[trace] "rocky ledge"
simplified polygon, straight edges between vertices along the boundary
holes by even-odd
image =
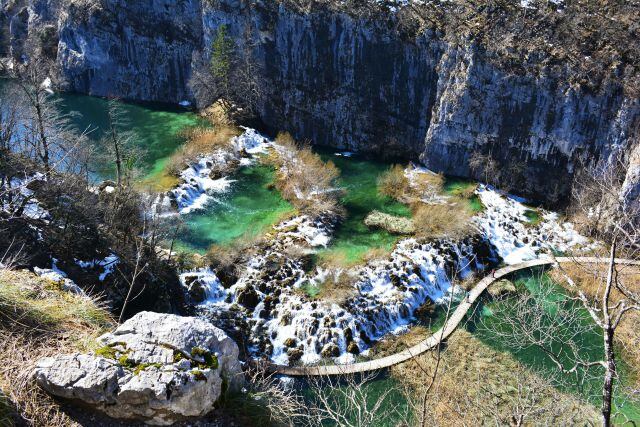
[[[242,372],[238,357],[238,346],[221,330],[198,318],[148,312],[141,312],[122,324],[114,331],[97,338],[102,347],[90,354],[77,353],[44,358],[37,365],[35,375],[38,384],[49,393],[64,398],[79,400],[114,418],[143,421],[153,425],[170,425],[185,417],[203,416],[212,411],[215,403],[227,388],[237,389],[242,383]]]

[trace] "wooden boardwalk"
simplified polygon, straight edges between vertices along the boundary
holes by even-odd
[[[418,355],[434,348],[449,337],[453,333],[480,295],[494,282],[516,271],[533,267],[553,264],[557,262],[562,263],[572,262],[591,263],[607,263],[609,258],[579,257],[573,258],[559,257],[555,259],[547,258],[532,260],[504,267],[481,279],[460,303],[442,328],[420,343],[398,353],[377,359],[349,364],[306,366],[289,366],[272,364],[268,363],[264,366],[268,371],[289,376],[321,376],[340,375],[365,372],[386,368],[406,361]],[[617,259],[615,263],[626,265],[640,265],[640,261],[621,259]]]

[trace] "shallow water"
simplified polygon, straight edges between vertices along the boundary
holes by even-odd
[[[508,330],[507,326],[503,324],[493,315],[493,311],[501,302],[485,300],[485,304],[481,304],[466,324],[468,329],[486,344],[498,350],[511,353],[520,363],[538,373],[545,378],[555,378],[559,389],[575,394],[588,401],[598,409],[601,403],[601,395],[603,370],[599,367],[591,368],[582,383],[578,384],[575,377],[564,376],[558,373],[556,365],[537,348],[531,347],[515,351],[508,345],[504,338],[497,335],[494,330]],[[598,329],[577,337],[581,356],[584,360],[593,361],[602,359],[602,336]],[[545,275],[540,279],[540,270],[522,272],[514,277],[517,288],[524,292],[539,293],[542,281],[553,285],[550,279]],[[632,420],[640,420],[640,405],[624,402],[620,389],[615,391],[614,404],[619,412]],[[566,292],[560,285],[555,285],[554,291],[548,298],[549,310],[555,309],[557,301],[566,301]],[[552,344],[563,357],[563,361],[567,366],[571,366],[571,359],[567,358],[566,354],[558,351],[564,347],[562,342],[558,341]],[[618,354],[618,366],[623,378],[628,380],[628,376],[624,374],[628,367]],[[589,325],[594,323],[584,310],[582,322]]]
[[[279,193],[272,185],[274,178],[274,170],[267,166],[257,164],[243,167],[229,178],[234,181],[231,185],[231,190],[216,197],[209,203],[205,209],[182,216],[187,229],[181,234],[178,246],[179,249],[204,252],[213,244],[229,244],[239,238],[250,239],[264,233],[268,228],[293,209],[291,205],[281,197]]]
[[[347,212],[346,218],[337,229],[329,247],[319,253],[319,257],[338,257],[345,264],[358,263],[369,250],[378,248],[388,251],[392,249],[399,237],[384,230],[371,230],[364,223],[365,216],[374,209],[385,213],[408,217],[410,212],[408,207],[380,194],[377,189],[378,178],[392,165],[388,163],[372,161],[355,155],[348,157],[322,150],[321,155],[325,161],[332,161],[341,171],[340,182],[345,191],[342,202]]]
[[[121,102],[120,106],[123,113],[123,124],[120,130],[133,132],[135,145],[143,149],[145,154],[140,166],[143,171],[143,177],[152,176],[162,170],[168,158],[185,140],[180,132],[186,128],[206,123],[199,116],[182,108],[169,105],[152,103],[138,104]],[[107,99],[77,94],[58,95],[62,100],[62,111],[70,116],[75,127],[79,130],[90,130],[89,137],[95,145],[104,135],[108,128]],[[101,161],[94,164],[94,170],[97,179],[114,178],[114,168]]]
[[[214,199],[205,209],[182,216],[186,226],[178,238],[177,249],[203,253],[213,244],[228,244],[239,238],[251,238],[265,231],[293,208],[270,185],[273,181],[273,171],[264,165],[255,164],[242,168],[229,178],[234,180],[228,192]],[[371,230],[362,223],[366,215],[374,209],[390,214],[410,216],[409,208],[377,192],[377,179],[391,164],[367,160],[358,156],[348,157],[325,150],[320,153],[324,159],[333,161],[341,172],[340,182],[345,190],[343,202],[347,212],[346,218],[338,228],[328,248],[320,251],[319,257],[337,257],[347,264],[359,262],[369,250],[380,248],[389,252],[399,238],[383,230]],[[206,124],[197,115],[180,107],[148,103],[138,104],[122,102],[121,107],[124,113],[125,121],[122,131],[131,131],[135,137],[135,144],[145,150],[140,181],[150,183],[156,182],[169,158],[185,141],[181,133],[185,128]],[[78,130],[91,129],[90,138],[96,144],[108,128],[107,100],[79,94],[58,95],[62,100],[64,113],[69,114]],[[114,178],[114,170],[103,161],[97,161],[94,167],[96,179]]]

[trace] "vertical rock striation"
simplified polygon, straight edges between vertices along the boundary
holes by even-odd
[[[621,82],[608,81],[596,92],[570,85],[567,73],[541,69],[537,75],[527,75],[495,65],[492,54],[473,41],[453,43],[438,31],[428,30],[415,34],[402,28],[400,13],[374,11],[362,17],[339,5],[313,4],[303,7],[285,2],[237,0],[143,0],[132,2],[120,0],[25,0],[22,9],[19,2],[0,1],[6,22],[15,22],[14,41],[34,32],[45,23],[55,23],[58,40],[57,61],[67,89],[102,96],[110,95],[139,100],[177,102],[190,97],[188,82],[193,65],[202,58],[207,59],[216,29],[224,24],[241,49],[246,47],[262,70],[269,94],[259,108],[261,119],[272,130],[288,130],[300,139],[311,139],[315,144],[421,161],[432,169],[455,175],[481,177],[468,166],[473,152],[492,156],[503,168],[516,163],[522,166],[522,178],[515,189],[525,194],[553,200],[566,193],[572,172],[583,162],[605,161],[615,152],[631,153],[633,131],[640,117],[640,101],[624,95]],[[626,188],[637,188],[638,174],[630,171]]]

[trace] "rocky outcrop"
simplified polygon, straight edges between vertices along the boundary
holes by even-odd
[[[450,174],[483,178],[482,173],[469,167],[471,154],[491,155],[504,169],[517,164],[520,176],[514,190],[541,198],[555,199],[567,193],[571,175],[582,162],[606,161],[617,148],[630,153],[633,129],[640,116],[639,100],[622,92],[622,82],[610,77],[596,91],[574,85],[568,65],[556,69],[537,67],[535,73],[498,65],[483,43],[457,37],[456,42],[439,30],[411,31],[403,29],[402,12],[380,11],[380,4],[320,2],[306,7],[287,2],[236,0],[139,1],[107,0],[85,2],[29,0],[23,8],[5,5],[5,21],[12,21],[16,39],[45,25],[56,25],[58,41],[57,61],[67,89],[98,95],[113,95],[132,99],[177,102],[190,96],[188,81],[193,66],[202,58],[207,59],[217,28],[225,24],[241,50],[249,52],[260,69],[268,95],[258,108],[262,121],[273,130],[288,130],[300,139],[311,139],[315,144],[417,160],[435,170]],[[537,54],[518,58],[526,65],[544,63]],[[637,188],[637,174],[631,174],[629,188]],[[359,7],[380,12],[356,13]]]
[[[205,321],[197,318],[147,312],[141,312],[121,325],[114,331],[98,338],[102,346],[92,354],[79,354],[59,355],[40,360],[35,371],[36,382],[49,393],[64,398],[79,400],[115,418],[122,419],[141,420],[154,425],[169,425],[184,417],[202,416],[212,411],[217,400],[227,387],[238,388],[242,382],[242,373],[238,358],[238,347],[224,332]]]

